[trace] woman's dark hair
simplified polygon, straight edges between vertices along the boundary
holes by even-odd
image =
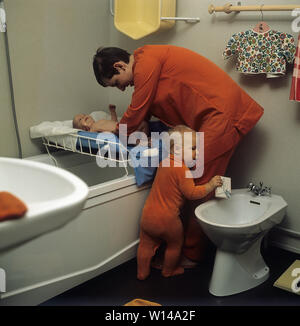
[[[119,74],[118,70],[113,67],[114,63],[120,61],[127,63],[129,63],[130,55],[128,52],[120,48],[114,47],[108,47],[104,48],[102,47],[97,50],[94,56],[93,61],[93,68],[96,79],[99,84],[105,87],[107,86],[103,80],[104,79],[111,79],[115,74]]]

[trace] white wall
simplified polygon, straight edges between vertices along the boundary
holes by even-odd
[[[108,16],[108,2],[101,0],[10,0],[4,2],[7,12],[9,46],[17,115],[24,157],[34,155],[41,152],[41,141],[32,141],[29,136],[29,127],[44,121],[65,120],[72,119],[76,113],[93,111],[92,109],[106,107],[108,103],[108,94],[96,84],[92,68],[92,57],[99,45],[109,40]]]

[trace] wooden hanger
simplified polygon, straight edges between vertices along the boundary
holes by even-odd
[[[260,10],[261,12],[262,20],[259,22],[257,24],[253,29],[253,31],[260,33],[264,33],[270,30],[270,29],[269,25],[265,22],[264,22],[263,18],[263,14],[262,9],[264,5],[261,5],[261,10]]]

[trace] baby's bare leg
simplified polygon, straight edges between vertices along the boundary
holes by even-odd
[[[118,120],[116,112],[116,106],[111,104],[110,103],[109,108],[111,116],[111,120],[117,122],[118,122]]]

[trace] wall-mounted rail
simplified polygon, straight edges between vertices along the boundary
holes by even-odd
[[[298,5],[258,5],[242,6],[240,2],[239,1],[237,5],[233,5],[230,3],[228,3],[222,6],[218,6],[210,5],[208,9],[208,13],[212,14],[215,12],[224,12],[228,14],[233,12],[250,11],[292,11],[297,8],[299,8],[300,10],[300,4]]]

